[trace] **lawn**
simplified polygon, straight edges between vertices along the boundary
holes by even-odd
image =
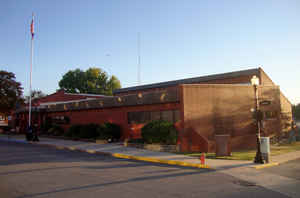
[[[256,152],[256,150],[242,150],[244,151],[232,152],[231,156],[217,157],[216,157],[215,153],[208,153],[206,154],[206,158],[211,159],[218,159],[237,160],[253,160],[255,156]],[[291,144],[271,145],[271,156],[274,156],[282,154],[289,152],[296,151],[300,150],[300,142],[296,142]],[[201,153],[186,153],[186,155],[194,157],[200,157],[201,155]]]

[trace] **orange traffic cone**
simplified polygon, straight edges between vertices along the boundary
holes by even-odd
[[[205,154],[203,152],[200,157],[201,164],[204,165],[205,163]]]

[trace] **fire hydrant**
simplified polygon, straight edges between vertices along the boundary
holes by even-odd
[[[205,154],[203,153],[201,153],[200,160],[202,165],[206,164],[205,163]]]

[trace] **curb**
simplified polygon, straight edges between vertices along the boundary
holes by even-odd
[[[181,166],[186,167],[200,168],[205,169],[213,169],[208,165],[198,164],[185,162],[169,160],[165,160],[154,158],[142,157],[126,155],[117,153],[113,153],[112,156],[117,158],[128,159],[136,160],[140,161],[144,161],[148,162],[164,164],[173,165]]]
[[[260,165],[251,166],[256,169],[261,169],[270,167],[279,165],[279,163],[275,162],[266,164]]]
[[[87,149],[87,150],[74,147],[70,146],[60,146],[49,144],[41,144],[37,143],[37,144],[52,147],[60,150],[64,149],[66,150],[75,151],[86,152],[92,154],[99,154],[107,156],[116,157],[114,158],[129,159],[133,160],[142,161],[156,163],[171,165],[181,166],[184,167],[188,167],[204,169],[213,169],[208,165],[198,164],[186,162],[177,161],[169,160],[165,160],[154,158],[144,157],[134,156],[117,153],[111,153],[98,151],[90,149]]]

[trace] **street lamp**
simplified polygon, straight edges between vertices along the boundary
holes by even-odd
[[[257,141],[257,150],[256,155],[254,161],[254,163],[259,163],[263,164],[264,163],[263,160],[260,147],[260,133],[261,129],[260,122],[260,117],[262,117],[258,114],[260,113],[259,106],[258,95],[258,91],[257,87],[259,84],[259,79],[258,77],[254,75],[251,79],[251,84],[253,85],[255,94],[255,115],[257,131],[256,135]]]

